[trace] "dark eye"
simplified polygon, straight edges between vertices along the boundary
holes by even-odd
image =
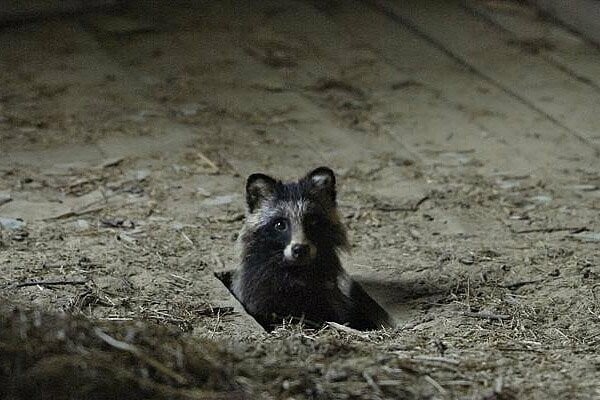
[[[279,219],[274,223],[274,227],[277,231],[281,231],[282,232],[287,230],[288,226],[288,225],[287,221],[283,219]]]

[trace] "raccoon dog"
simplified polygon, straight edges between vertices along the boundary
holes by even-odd
[[[248,177],[246,184],[247,215],[245,224],[239,236],[239,244],[241,248],[241,266],[234,274],[231,286],[232,291],[248,312],[268,331],[285,320],[300,320],[309,326],[317,327],[328,321],[346,324],[357,329],[368,330],[391,326],[389,316],[342,268],[337,252],[348,247],[347,235],[338,215],[336,200],[336,179],[332,170],[326,167],[319,167],[296,182],[282,182],[264,174],[253,174]]]

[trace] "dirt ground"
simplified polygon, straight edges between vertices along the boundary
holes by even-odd
[[[330,1],[132,2],[118,10],[6,24],[0,29],[0,396],[13,399],[48,398],[482,399],[600,398],[600,67],[598,48],[516,2],[409,1],[399,3]],[[255,171],[293,179],[320,165],[330,166],[338,173],[340,208],[351,237],[352,251],[342,256],[345,268],[390,312],[398,326],[391,331],[361,332],[328,326],[318,331],[287,325],[268,335],[243,310],[213,273],[236,267],[235,240],[244,220],[244,177]]]

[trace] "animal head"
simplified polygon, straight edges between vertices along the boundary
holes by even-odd
[[[240,238],[243,248],[243,257],[257,256],[283,262],[290,266],[308,265],[323,252],[334,252],[338,248],[348,246],[345,230],[339,219],[336,200],[336,180],[334,172],[326,167],[318,167],[296,182],[283,182],[264,174],[257,173],[249,176],[246,183],[247,219]]]

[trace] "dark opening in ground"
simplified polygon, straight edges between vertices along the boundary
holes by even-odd
[[[366,331],[381,328],[389,328],[393,327],[393,322],[386,310],[373,299],[357,282],[353,282],[351,287],[349,296],[355,309],[344,324],[354,329]],[[287,316],[274,316],[270,318],[264,318],[254,315],[247,311],[245,305],[235,295],[231,288],[233,275],[234,271],[214,272],[215,277],[219,279],[230,292],[235,299],[242,305],[248,314],[256,320],[265,330],[270,332],[285,321],[291,323],[299,323],[304,325],[305,327],[318,329],[324,324],[302,318]]]
[[[215,277],[220,280],[223,284],[229,291],[234,299],[240,303],[246,312],[246,308],[242,302],[237,298],[231,288],[234,271],[230,270],[231,271],[222,271],[214,273]],[[248,315],[258,322],[267,332],[273,330],[273,326],[265,321],[255,317],[252,314],[248,313]]]

